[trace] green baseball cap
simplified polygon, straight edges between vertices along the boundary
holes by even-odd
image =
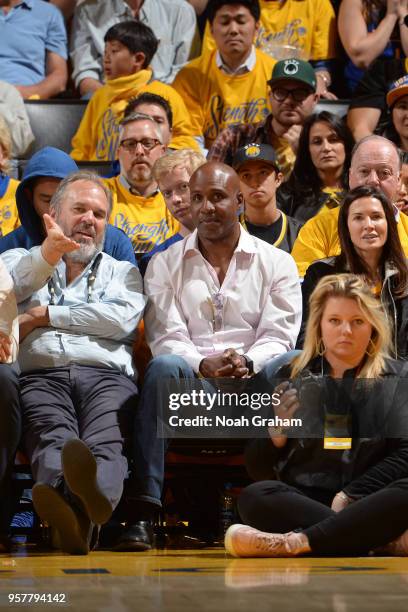
[[[292,80],[300,82],[306,85],[315,91],[317,85],[315,72],[312,66],[309,62],[294,58],[281,60],[276,63],[273,69],[271,79],[267,82],[272,88],[278,82],[285,80]]]

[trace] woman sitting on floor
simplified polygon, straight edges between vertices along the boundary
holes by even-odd
[[[243,490],[238,502],[239,514],[246,525],[232,525],[226,533],[225,546],[230,555],[244,557],[284,557],[309,553],[315,556],[361,556],[381,547],[391,554],[408,556],[408,490],[408,412],[406,408],[408,392],[408,364],[390,359],[388,353],[390,335],[383,309],[362,279],[352,274],[331,275],[321,280],[312,294],[304,348],[301,354],[279,372],[278,377],[291,379],[279,384],[276,390],[281,396],[280,404],[275,409],[275,416],[284,419],[303,416],[303,427],[309,431],[304,438],[290,438],[287,429],[269,428],[269,436],[251,442],[247,454],[247,469],[256,482]],[[317,414],[322,425],[320,432],[315,422]]]
[[[385,195],[375,187],[361,186],[351,191],[345,198],[339,214],[338,229],[341,251],[339,256],[318,260],[309,266],[302,284],[303,305],[301,330],[297,342],[297,348],[303,347],[304,333],[309,311],[309,298],[318,281],[326,275],[349,272],[362,276],[374,295],[380,300],[388,317],[393,332],[392,353],[395,358],[408,359],[408,274],[407,261],[400,242],[395,217],[395,209]]]

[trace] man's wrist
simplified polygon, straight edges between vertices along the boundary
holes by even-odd
[[[241,356],[244,358],[246,367],[247,367],[249,376],[254,374],[254,365],[253,360],[251,360],[249,356],[244,354],[244,355]]]
[[[318,77],[323,80],[324,83],[326,88],[329,88],[331,84],[331,79],[329,73],[324,71],[317,71],[316,73],[316,77]]]

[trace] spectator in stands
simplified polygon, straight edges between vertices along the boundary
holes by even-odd
[[[167,83],[172,81],[179,70],[189,59],[196,28],[196,18],[193,8],[183,0],[112,0],[108,2],[96,2],[92,0],[84,0],[77,6],[73,20],[70,46],[74,80],[82,95],[91,94],[101,87],[103,80],[104,35],[110,27],[126,20],[134,19],[151,28],[161,43],[151,63],[155,79]]]
[[[260,25],[256,35],[255,45],[277,60],[295,57],[309,60],[315,68],[317,77],[317,93],[321,96],[327,98],[336,98],[328,90],[331,84],[331,59],[335,57],[336,29],[335,15],[329,0],[287,0],[280,2],[265,0],[260,0]],[[203,53],[214,50],[215,45],[214,40],[207,24],[203,45]]]
[[[277,195],[279,208],[289,215],[304,222],[318,213],[338,206],[348,186],[348,174],[354,141],[349,129],[339,117],[326,111],[322,111],[306,118],[300,135],[298,153],[293,170],[288,179],[279,189]]]
[[[252,143],[239,149],[235,155],[232,164],[240,179],[240,187],[244,200],[244,212],[240,217],[241,223],[250,234],[259,238],[278,248],[290,253],[298,233],[302,224],[279,210],[276,204],[276,192],[283,179],[274,149],[269,145]]]
[[[110,222],[128,235],[132,242],[134,251],[137,257],[151,251],[155,245],[159,245],[178,231],[178,223],[172,216],[168,210],[153,174],[153,168],[155,161],[165,154],[166,148],[164,144],[160,126],[148,115],[137,113],[127,117],[122,121],[118,154],[120,166],[120,175],[104,180],[106,184],[113,193],[113,206]]]
[[[385,130],[383,135],[390,139],[404,152],[408,152],[408,74],[392,83],[389,90],[386,98],[390,113],[390,121]]]
[[[350,104],[347,121],[350,128],[356,141],[357,142],[363,138],[375,132],[378,125],[383,126],[388,122],[386,96],[392,83],[404,76],[407,72],[405,58],[400,58],[396,59],[390,59],[385,62],[381,60],[376,60],[367,70],[357,86]]]
[[[1,391],[0,402],[0,483],[0,553],[7,552],[11,546],[8,538],[8,534],[12,510],[11,473],[14,462],[14,458],[21,436],[21,417],[19,397],[18,375],[10,364],[16,361],[19,340],[18,335],[18,324],[17,309],[12,280],[0,258],[0,387]]]
[[[67,79],[67,44],[64,20],[59,10],[50,4],[41,0],[2,0],[0,8],[0,80],[15,85],[24,98],[37,97],[45,99],[55,96],[65,90]]]
[[[173,85],[185,102],[191,117],[194,135],[203,147],[209,148],[220,132],[229,125],[239,123],[250,124],[264,120],[270,109],[267,81],[271,74],[275,61],[261,51],[254,48],[253,39],[258,29],[260,12],[258,0],[216,0],[209,5],[209,19],[217,47],[213,52],[203,55],[189,63],[178,74]]]
[[[157,253],[164,251],[170,246],[188,236],[195,228],[191,215],[190,206],[189,180],[194,171],[206,162],[204,156],[198,151],[186,149],[170,152],[158,159],[155,163],[153,169],[153,176],[157,183],[170,213],[179,223],[179,231],[160,244],[155,246],[151,251],[142,257],[139,267],[143,277],[149,260]]]
[[[182,98],[169,86],[158,81],[152,81],[152,73],[149,64],[156,51],[159,42],[149,27],[137,21],[129,21],[117,24],[111,27],[104,36],[105,43],[104,68],[107,79],[106,84],[97,91],[89,102],[77,131],[72,140],[72,157],[77,160],[95,160],[104,161],[116,159],[119,135],[119,126],[129,99],[142,92],[147,91],[161,95],[170,103],[174,118],[173,147],[197,146],[191,135],[192,131],[187,111]]]
[[[9,163],[11,156],[11,151],[12,147],[11,136],[8,126],[4,118],[0,114],[0,238],[17,228],[19,224],[18,212],[15,201],[15,195],[19,182],[8,175],[9,169]]]
[[[404,23],[404,18],[407,13],[407,7],[406,0],[395,0],[391,1],[383,0],[342,0],[338,18],[338,29],[343,46],[349,57],[345,70],[345,75],[349,91],[353,92],[366,69],[379,57],[381,62],[385,62],[396,56],[396,48],[400,51],[402,46],[403,54],[408,55],[408,31]]]
[[[44,214],[46,237],[41,246],[29,250],[19,249],[8,251],[3,258],[13,278],[17,301],[20,305],[20,351],[19,355],[21,398],[24,426],[24,441],[36,483],[33,489],[33,502],[38,515],[55,530],[62,551],[75,554],[86,554],[96,540],[93,526],[105,523],[120,499],[127,470],[123,446],[130,440],[131,428],[137,398],[136,375],[132,363],[132,341],[145,304],[141,278],[137,268],[128,262],[119,262],[101,251],[111,204],[110,192],[95,174],[79,171],[62,180],[51,201],[50,215]],[[149,423],[146,419],[143,426],[149,433]]]
[[[298,333],[300,321],[300,289],[294,263],[290,255],[248,234],[239,224],[238,211],[242,203],[238,176],[233,169],[223,164],[209,162],[197,169],[190,179],[191,213],[196,230],[190,235],[153,258],[148,266],[145,277],[145,289],[149,299],[145,319],[146,335],[154,357],[146,370],[139,408],[144,412],[144,405],[148,406],[150,418],[155,426],[160,403],[160,381],[165,379],[196,378],[199,374],[206,378],[253,376],[254,385],[268,375],[271,359],[292,349]],[[149,480],[155,493],[152,497],[159,506],[163,479],[165,442],[157,436],[155,430],[143,460],[149,467]],[[130,528],[122,540],[123,550],[133,550],[133,532],[138,546],[140,530]],[[141,458],[136,452],[134,459],[136,465]],[[151,520],[155,511],[151,508]]]
[[[263,121],[247,124],[239,123],[223,130],[216,139],[209,152],[208,159],[231,164],[232,159],[238,148],[250,143],[259,143],[270,144],[275,150],[278,156],[278,162],[285,177],[289,176],[295,161],[299,138],[304,121],[313,111],[317,101],[315,72],[309,63],[294,58],[276,63],[269,84],[272,91],[270,97],[272,112]]]
[[[374,135],[365,138],[354,147],[349,174],[349,183],[350,189],[364,185],[369,185],[377,187],[394,203],[400,198],[400,176],[401,162],[398,150],[395,145],[384,137]],[[301,229],[292,251],[293,256],[297,264],[300,276],[303,277],[311,262],[340,254],[340,247],[337,227],[338,223],[339,206],[309,220]],[[400,212],[397,216],[398,232],[404,253],[408,256],[408,217]]]
[[[160,127],[163,138],[163,142],[168,148],[172,139],[173,115],[171,107],[168,101],[160,95],[148,92],[145,92],[130,100],[124,111],[124,118],[135,113],[140,113],[150,115]],[[179,147],[182,149],[185,147]]]
[[[312,263],[306,272],[302,286],[303,305],[302,314],[302,325],[297,344],[300,349],[303,345],[305,330],[309,314],[309,297],[321,278],[328,275],[348,272],[361,275],[373,294],[380,300],[388,317],[392,331],[392,343],[391,352],[396,359],[408,359],[408,275],[407,260],[400,242],[393,206],[386,196],[374,186],[362,186],[354,189],[346,196],[339,212],[338,228],[341,251],[339,255]]]
[[[61,180],[79,169],[76,164],[66,153],[53,147],[45,147],[32,156],[24,171],[22,180],[16,191],[17,208],[22,225],[4,237],[0,239],[0,253],[16,248],[30,249],[41,244],[46,234],[43,219],[44,213],[49,213],[50,202]],[[135,260],[131,243],[125,234],[116,228],[108,225],[106,231],[106,236],[103,248],[104,252],[119,260],[126,260],[135,264]]]
[[[11,128],[10,139],[11,137],[11,145],[9,158],[17,158],[24,157],[34,141],[34,137],[25,104],[22,96],[15,86],[0,80],[0,114]]]
[[[408,495],[407,489],[408,449],[406,413],[407,393],[406,367],[403,363],[389,358],[389,330],[384,312],[363,281],[354,275],[348,274],[323,278],[312,294],[304,351],[289,366],[279,372],[280,376],[291,379],[278,385],[281,401],[274,411],[282,420],[302,416],[304,436],[291,438],[283,428],[269,428],[270,437],[254,440],[247,452],[247,469],[256,482],[243,490],[238,501],[239,514],[246,525],[233,525],[226,533],[225,543],[228,553],[240,557],[292,557],[306,553],[316,556],[364,556],[382,545],[389,554],[407,555]],[[330,421],[338,420],[331,433]]]

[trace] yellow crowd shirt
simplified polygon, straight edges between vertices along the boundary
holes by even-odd
[[[255,46],[269,53],[278,59],[296,56],[302,59],[315,61],[335,58],[336,32],[336,23],[334,10],[330,0],[260,0],[261,13],[259,30],[255,41]],[[207,22],[203,43],[203,52],[211,51],[216,47]]]
[[[4,195],[0,199],[0,237],[3,236],[17,228],[20,224],[15,198],[16,190],[20,182],[12,178],[8,179],[8,177],[3,177],[2,180],[8,180],[8,184]]]
[[[173,137],[169,146],[175,149],[192,148],[197,150],[198,146],[192,135],[192,129],[186,107],[180,95],[170,86],[158,81],[151,81],[152,72],[149,68],[132,75],[110,80],[93,94],[88,104],[78,129],[72,140],[72,147],[71,156],[76,160],[81,161],[85,160],[112,161],[116,159],[116,154],[119,141],[119,126],[125,109],[130,99],[144,92],[148,92],[160,95],[169,102],[173,113]]]
[[[218,68],[216,63],[215,52],[203,55],[189,63],[179,71],[173,84],[174,87],[182,97],[190,114],[194,136],[204,136],[206,148],[209,148],[221,130],[235,124],[253,123],[263,121],[271,111],[269,99],[269,89],[266,81],[270,79],[275,60],[256,49],[256,63],[254,68],[245,74],[235,75],[229,75]]]
[[[315,261],[340,254],[340,246],[338,234],[338,219],[340,207],[337,207],[323,213],[321,213],[310,219],[306,223],[301,229],[295,242],[291,253],[297,265],[300,277],[304,277],[309,265]],[[408,257],[408,216],[403,213],[399,212],[399,216],[397,226],[402,247],[406,256]]]
[[[131,240],[136,254],[142,254],[150,252],[155,246],[160,244],[179,231],[179,224],[170,213],[167,208],[162,195],[159,191],[148,197],[133,194],[122,184],[120,176],[103,180],[113,194],[113,207],[109,222],[124,231]]]

